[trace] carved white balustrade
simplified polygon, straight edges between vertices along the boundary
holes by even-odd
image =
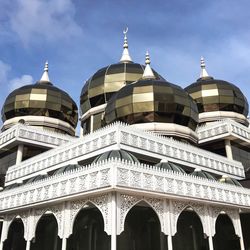
[[[67,143],[76,139],[75,137],[54,132],[54,131],[45,130],[29,127],[31,126],[26,126],[22,124],[18,124],[5,131],[0,134],[0,149],[13,141],[21,141],[31,143],[35,145],[46,145],[44,146],[49,147],[53,148],[63,144]]]
[[[222,204],[226,206],[236,206],[250,209],[250,190],[242,187],[235,186],[185,174],[177,173],[138,163],[136,164],[111,158],[110,160],[72,170],[59,175],[55,175],[39,181],[8,190],[5,190],[0,193],[0,211],[3,212],[7,210],[20,209],[24,209],[30,206],[39,206],[46,203],[46,205],[60,201],[78,197],[83,197],[91,194],[117,190],[128,190],[137,194],[143,194],[150,193],[150,196],[171,198],[178,197],[178,199],[198,200],[201,202],[209,202],[209,204]]]
[[[229,119],[225,119],[217,122],[209,123],[205,125],[203,125],[197,128],[197,131],[199,143],[203,143],[212,140],[214,140],[216,136],[216,138],[221,138],[232,135],[236,137],[246,141],[250,144],[250,129],[247,127],[241,124]]]
[[[244,178],[245,174],[244,169],[241,163],[198,148],[192,145],[161,136],[148,132],[141,131],[119,123],[111,125],[78,139],[36,156],[8,169],[6,177],[6,184],[8,185],[14,183],[19,179],[20,180],[26,179],[45,171],[50,171],[59,168],[60,166],[72,163],[76,163],[85,159],[96,156],[106,151],[113,149],[123,149],[140,154],[160,159],[165,158],[173,162],[179,163],[194,168],[200,167],[199,168],[222,175],[224,172],[229,176],[236,178]]]

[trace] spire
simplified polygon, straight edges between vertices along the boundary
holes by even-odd
[[[205,66],[206,68],[204,59],[202,56],[200,61],[201,63],[201,69],[200,78],[205,78],[210,77],[207,72]]]
[[[120,62],[127,63],[132,62],[132,60],[129,54],[128,47],[128,43],[127,38],[128,26],[123,32],[124,36],[124,40],[123,49],[124,47],[123,51],[122,56],[120,60]]]
[[[146,58],[145,62],[146,66],[144,70],[144,72],[142,78],[145,79],[154,79],[156,78],[150,66],[150,59],[148,51],[146,53]]]
[[[49,82],[50,82],[48,72],[48,61],[46,61],[45,64],[44,71],[42,76],[40,80],[40,81]]]

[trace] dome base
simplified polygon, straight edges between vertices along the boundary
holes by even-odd
[[[53,130],[57,132],[64,133],[74,136],[75,134],[75,129],[68,123],[55,118],[46,117],[42,116],[17,116],[19,117],[12,118],[5,121],[3,125],[1,130],[4,131],[17,124],[21,122],[29,126],[40,127],[43,129]]]
[[[133,127],[144,130],[149,131],[162,135],[172,137],[177,137],[183,139],[185,139],[193,143],[197,143],[198,141],[198,137],[196,133],[191,129],[188,127],[183,126],[181,125],[170,123],[165,123],[153,122],[151,123],[144,123],[129,125],[132,127]]]
[[[210,112],[204,112],[199,114],[199,123],[211,122],[220,120],[228,118],[229,119],[235,120],[235,121],[244,125],[247,126],[249,125],[249,122],[247,118],[242,114],[236,113],[237,112],[225,111],[212,111]]]

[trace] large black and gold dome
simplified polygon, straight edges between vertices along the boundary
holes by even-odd
[[[50,82],[47,74],[48,72],[48,66],[46,62],[45,70],[43,75],[40,81],[36,82],[35,84],[27,85],[17,89],[10,93],[6,99],[2,109],[2,119],[4,123],[11,119],[21,117],[25,120],[26,116],[33,117],[31,116],[39,117],[37,116],[52,118],[56,119],[69,124],[74,128],[77,126],[78,116],[78,111],[76,103],[73,100],[67,93],[56,87]]]
[[[140,64],[131,62],[121,62],[119,63],[110,65],[103,68],[99,70],[91,77],[87,81],[84,86],[81,92],[80,100],[81,110],[83,115],[86,112],[90,109],[99,105],[107,103],[111,96],[127,84],[131,83],[141,78],[144,70],[144,66]]]
[[[234,118],[240,122],[246,123],[246,118],[248,114],[248,103],[246,98],[239,88],[233,84],[223,80],[218,80],[208,75],[205,69],[205,63],[202,57],[201,63],[202,71],[199,79],[194,83],[185,88],[185,89],[192,97],[197,103],[199,114],[200,112],[200,122],[204,122],[215,119],[227,118]]]
[[[126,33],[125,31],[124,43],[123,48],[124,48],[122,56],[119,63],[109,65],[99,70],[92,76],[88,79],[82,89],[80,99],[80,105],[82,114],[84,114],[90,109],[97,106],[107,103],[112,96],[119,90],[126,85],[136,81],[142,77],[144,70],[145,66],[137,63],[134,63],[131,58],[128,51],[128,45]],[[155,72],[154,72],[157,77],[162,78]]]
[[[154,76],[153,72],[147,75],[148,70],[147,67],[151,70],[149,66],[149,57],[147,57],[148,63],[146,66],[143,78],[122,88],[113,96],[107,104],[105,112],[105,120],[107,124],[111,123],[118,120],[125,122],[131,125],[133,124],[148,123],[160,123],[166,126],[166,124],[177,124],[189,128],[193,131],[195,131],[198,121],[198,112],[196,104],[190,96],[181,87],[158,78]]]

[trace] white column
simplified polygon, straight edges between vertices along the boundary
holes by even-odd
[[[26,250],[30,250],[30,240],[27,240],[26,243]]]
[[[67,244],[67,238],[63,238],[62,241],[62,250],[66,250]]]
[[[112,194],[112,205],[111,203],[112,209],[112,222],[111,243],[111,250],[116,250],[117,240],[117,232],[116,227],[117,223],[116,208],[116,194],[114,191]]]
[[[240,239],[240,244],[241,250],[245,250],[244,241],[243,240],[243,236],[241,236]]]
[[[66,250],[67,244],[67,239],[69,236],[70,232],[69,223],[68,223],[70,220],[70,202],[64,202],[63,204],[62,221],[62,231],[63,229],[62,235],[57,235],[62,238],[62,250]]]
[[[16,164],[17,164],[21,163],[23,156],[23,148],[24,148],[23,144],[19,144],[21,145],[18,145],[17,155],[16,160]]]
[[[93,125],[94,121],[94,116],[93,113],[90,117],[90,132],[92,133],[93,132],[94,124]]]
[[[165,200],[164,203],[164,208],[166,216],[166,218],[164,218],[165,222],[167,222],[167,224],[166,224],[168,228],[168,233],[167,240],[168,246],[168,250],[173,250],[172,239],[172,223],[173,223],[171,214],[172,212],[172,205],[171,201],[169,201]],[[168,206],[167,203],[167,202],[169,202]]]
[[[80,138],[83,138],[83,129],[81,125],[80,126]]]
[[[214,250],[213,243],[213,237],[211,236],[208,237],[209,245],[209,250]]]
[[[231,145],[231,143],[229,139],[226,139],[225,142],[225,146],[226,154],[227,158],[232,160],[233,158],[232,150]]]
[[[168,250],[173,250],[172,243],[172,236],[170,235],[167,236],[168,246]]]

